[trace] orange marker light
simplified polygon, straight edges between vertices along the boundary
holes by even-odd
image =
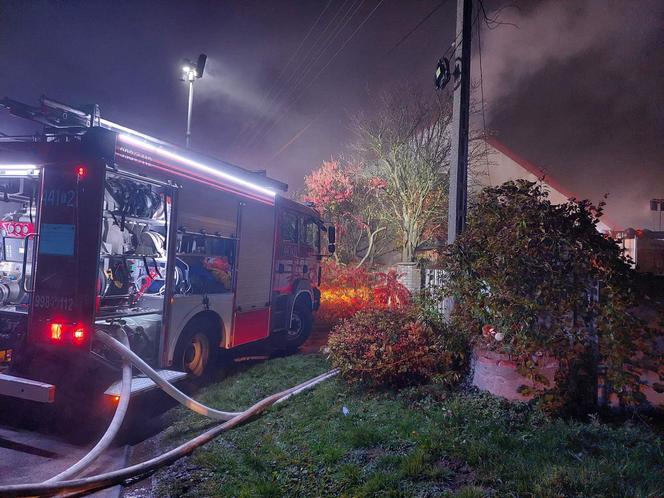
[[[62,335],[63,329],[62,324],[58,323],[52,323],[50,326],[50,336],[52,340],[56,340],[58,341],[62,339]]]

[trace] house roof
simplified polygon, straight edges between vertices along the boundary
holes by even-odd
[[[519,155],[503,143],[492,136],[490,136],[484,139],[488,144],[509,158],[520,166],[525,170],[538,178],[544,179],[545,183],[569,199],[575,199],[579,200],[585,198],[576,194],[564,186],[555,178],[551,174]],[[604,214],[601,218],[601,222],[612,230],[620,230],[620,226]]]

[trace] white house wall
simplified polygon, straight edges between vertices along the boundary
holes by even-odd
[[[482,175],[480,182],[487,186],[497,186],[509,181],[514,181],[520,179],[536,182],[543,176],[545,177],[543,182],[548,188],[550,201],[554,204],[561,204],[568,201],[568,196],[546,182],[546,173],[534,174],[519,163],[489,143],[488,142],[490,162],[488,175]],[[600,221],[598,225],[598,230],[603,233],[610,231],[612,228],[605,223]]]

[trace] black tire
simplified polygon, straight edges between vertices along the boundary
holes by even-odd
[[[173,361],[173,366],[178,369],[186,372],[195,377],[200,377],[207,376],[213,372],[217,364],[217,360],[219,351],[219,335],[211,329],[215,326],[211,320],[193,320],[186,327],[178,341],[175,351]]]
[[[313,317],[311,308],[303,301],[297,301],[294,306],[290,326],[286,333],[286,346],[288,351],[292,352],[298,349],[308,338],[311,333],[313,326]]]

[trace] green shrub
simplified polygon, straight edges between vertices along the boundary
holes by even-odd
[[[433,380],[456,381],[461,377],[460,370],[465,358],[465,343],[451,341],[445,330],[431,320],[426,320],[419,308],[414,306],[403,309],[362,310],[336,327],[330,335],[328,342],[332,364],[340,369],[342,376],[352,383],[361,383],[377,387],[382,386],[400,387],[419,384]]]
[[[522,374],[541,382],[546,380],[539,373],[533,358],[546,352],[559,360],[558,391],[547,393],[547,399],[576,406],[594,401],[597,390],[595,383],[598,365],[605,367],[606,377],[624,403],[634,403],[643,399],[638,380],[624,368],[638,357],[654,362],[651,331],[630,311],[639,302],[635,282],[638,277],[629,265],[615,241],[596,230],[605,203],[594,205],[587,201],[572,201],[553,205],[543,184],[519,180],[481,191],[469,218],[467,227],[454,244],[448,248],[443,260],[448,282],[443,295],[453,295],[456,301],[454,317],[481,347],[511,355]]]

